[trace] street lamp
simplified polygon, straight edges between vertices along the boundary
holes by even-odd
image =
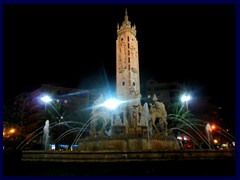
[[[47,103],[51,102],[52,101],[54,100],[49,96],[47,95],[43,96],[41,99],[44,103],[45,101],[45,110],[46,112],[46,107]],[[55,111],[59,116],[59,117],[60,118],[56,117],[57,120],[58,118],[59,124],[62,119],[63,121],[63,116],[59,114],[59,113],[54,106],[52,106]],[[67,103],[67,100],[64,100],[65,103]],[[59,100],[56,101],[59,103]]]
[[[45,101],[45,111],[46,109],[46,104],[52,101],[52,98],[50,96],[46,95],[47,96],[43,96],[41,99],[44,103]]]
[[[41,98],[41,99],[45,104],[45,114],[47,117],[46,111],[46,107],[47,103],[51,102],[52,100],[52,98],[50,96],[46,95]]]
[[[182,103],[183,102],[186,102],[186,107],[188,111],[188,102],[191,98],[190,95],[183,95],[181,98]]]

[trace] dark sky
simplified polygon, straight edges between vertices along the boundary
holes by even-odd
[[[117,23],[121,24],[124,19],[125,8],[128,9],[129,20],[132,24],[136,24],[139,47],[140,79],[142,84],[145,80],[152,78],[160,82],[176,81],[193,85],[197,83],[196,88],[200,95],[206,95],[211,97],[222,106],[230,109],[235,108],[234,100],[235,96],[235,17],[234,6],[228,5],[143,5],[4,5],[4,102],[11,100],[21,92],[34,90],[44,83],[58,83],[65,87],[87,89],[97,85],[106,86],[108,81],[114,88],[115,84]]]

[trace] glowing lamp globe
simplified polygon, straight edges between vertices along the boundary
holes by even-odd
[[[40,99],[46,103],[53,101],[52,100],[49,96],[45,96]]]

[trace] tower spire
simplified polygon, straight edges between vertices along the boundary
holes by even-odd
[[[128,26],[129,25],[131,25],[131,23],[128,19],[127,8],[125,8],[125,15],[123,23],[124,24]]]
[[[125,20],[127,23],[128,19],[127,8],[125,8]]]

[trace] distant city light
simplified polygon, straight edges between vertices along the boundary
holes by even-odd
[[[50,148],[51,150],[55,150],[56,149],[56,145],[54,144],[50,144]]]
[[[215,125],[211,125],[211,130],[217,129],[216,128],[216,126]]]
[[[182,140],[182,137],[180,136],[178,136],[177,139]]]
[[[15,129],[13,128],[9,130],[10,135],[11,134],[15,133]]]

